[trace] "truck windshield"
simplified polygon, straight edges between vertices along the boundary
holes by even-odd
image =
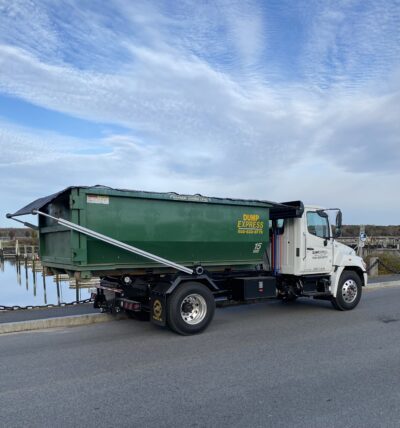
[[[328,218],[322,216],[316,212],[307,212],[307,222],[308,232],[312,234],[321,238],[329,238],[329,227]]]

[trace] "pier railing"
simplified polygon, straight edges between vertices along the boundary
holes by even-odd
[[[365,242],[365,248],[377,249],[400,250],[400,236],[369,236]],[[357,236],[355,237],[341,237],[337,240],[348,246],[355,247],[359,245],[359,237]]]

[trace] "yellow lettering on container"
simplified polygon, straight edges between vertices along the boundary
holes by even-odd
[[[237,220],[237,232],[240,234],[264,234],[264,221],[260,220],[260,215],[256,214],[243,214],[241,219]]]

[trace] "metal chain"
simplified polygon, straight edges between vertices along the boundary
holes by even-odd
[[[379,265],[383,267],[388,271],[394,274],[400,274],[400,271],[398,271],[387,265],[379,259],[377,259],[372,265],[367,268],[367,272],[369,273],[371,269],[377,265]]]
[[[400,274],[400,271],[398,271],[394,269],[391,267],[390,267],[383,262],[378,259],[377,261],[379,264],[380,265],[390,272],[394,274]]]
[[[8,306],[0,305],[0,311],[7,311],[26,310],[37,309],[54,308],[58,308],[68,306],[73,306],[81,304],[90,303],[94,301],[93,297],[88,299],[70,302],[65,302],[58,304],[36,305],[21,306],[17,305],[13,306]]]
[[[369,273],[372,268],[373,268],[380,263],[379,259],[376,259],[378,260],[374,260],[376,261],[365,270]]]

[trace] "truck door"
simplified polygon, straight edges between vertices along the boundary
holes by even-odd
[[[328,216],[323,212],[315,210],[306,211],[305,219],[306,223],[303,230],[304,250],[302,264],[302,272],[306,274],[315,273],[328,273],[332,270],[333,242],[331,237]]]

